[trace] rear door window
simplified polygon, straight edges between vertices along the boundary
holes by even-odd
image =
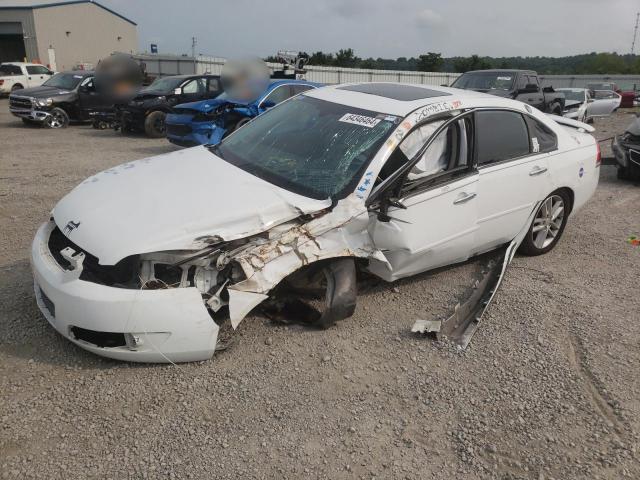
[[[541,122],[534,118],[529,116],[525,116],[529,129],[531,153],[544,153],[553,151],[557,149],[557,137],[552,130]]]
[[[476,146],[478,166],[482,166],[528,155],[530,151],[530,140],[526,124],[522,115],[516,112],[496,110],[477,111],[475,115],[476,135]]]

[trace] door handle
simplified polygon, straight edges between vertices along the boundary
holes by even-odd
[[[457,199],[453,201],[453,204],[461,204],[466,202],[476,197],[477,193],[465,193],[463,192]]]
[[[536,176],[546,172],[548,168],[544,167],[535,166],[529,173],[529,176]]]

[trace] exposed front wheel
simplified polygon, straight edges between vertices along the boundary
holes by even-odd
[[[70,119],[68,115],[65,111],[60,108],[54,108],[50,113],[45,122],[45,125],[50,128],[58,129],[59,128],[66,128],[69,124]]]
[[[166,125],[165,127],[166,112],[156,111],[151,113],[146,117],[144,125],[145,131],[147,135],[152,138],[162,138],[166,136]]]
[[[539,206],[529,230],[520,247],[520,252],[526,255],[534,256],[544,254],[554,248],[562,235],[568,219],[570,206],[570,200],[568,195],[562,191],[557,191],[548,196]]]
[[[266,314],[273,319],[289,323],[300,323],[323,329],[329,328],[337,321],[353,315],[356,304],[357,291],[355,261],[351,258],[341,258],[333,260],[323,261],[295,273],[282,283],[274,293],[273,299],[265,304],[263,309]]]

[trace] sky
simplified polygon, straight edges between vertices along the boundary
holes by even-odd
[[[391,58],[416,56],[431,51],[442,53],[446,57],[476,54],[490,56],[561,56],[598,51],[630,53],[636,14],[640,10],[640,0],[312,0],[97,0],[138,23],[140,51],[149,50],[151,43],[158,44],[159,53],[191,53],[191,36],[197,37],[196,53],[230,58],[252,56],[264,57],[283,50],[334,52],[342,48],[353,48],[359,57]],[[640,54],[640,32],[635,51]]]

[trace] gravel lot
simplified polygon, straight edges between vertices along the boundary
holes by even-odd
[[[364,284],[355,316],[324,332],[275,325],[260,316],[245,319],[235,336],[233,345],[210,361],[177,366],[139,365],[109,361],[85,352],[56,334],[36,308],[27,252],[36,229],[59,198],[88,175],[120,163],[174,150],[166,141],[130,137],[77,125],[61,131],[25,127],[9,115],[6,99],[0,101],[0,449],[0,477],[49,479],[126,478],[296,478],[579,479],[640,479],[640,301],[637,294],[640,265],[640,249],[626,243],[627,236],[640,233],[640,187],[616,180],[614,166],[602,166],[599,190],[589,204],[571,220],[559,245],[549,254],[536,258],[516,257],[494,302],[466,352],[457,352],[453,347],[408,333],[414,320],[445,312],[468,285],[475,266],[471,264],[393,284]],[[615,118],[596,122],[599,139],[621,132],[631,118],[620,112]]]

